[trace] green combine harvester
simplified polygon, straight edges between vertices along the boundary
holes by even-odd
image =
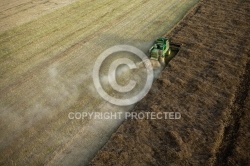
[[[155,41],[153,46],[149,49],[149,57],[151,60],[155,60],[160,62],[161,65],[165,65],[178,53],[181,46],[180,44],[171,43],[169,38],[162,37],[160,38],[159,38]]]

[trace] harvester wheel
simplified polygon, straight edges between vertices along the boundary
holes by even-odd
[[[161,65],[165,65],[165,57],[160,56],[162,57],[159,58],[159,61]]]
[[[171,49],[169,48],[167,53],[169,57],[171,54]]]

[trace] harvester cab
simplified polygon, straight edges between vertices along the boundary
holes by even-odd
[[[179,44],[177,44],[171,43],[169,38],[168,38],[163,37],[159,38],[155,41],[153,46],[149,49],[149,57],[151,60],[155,60],[160,62],[161,65],[164,65],[170,61],[179,51],[181,45]]]

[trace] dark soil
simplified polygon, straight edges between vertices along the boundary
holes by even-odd
[[[177,57],[174,58],[160,76],[154,83],[150,93],[141,101],[138,104],[134,110],[136,112],[162,112],[177,111],[182,114],[181,120],[165,120],[161,119],[155,120],[136,120],[134,119],[126,120],[112,136],[108,143],[102,148],[90,164],[95,165],[207,165],[250,165],[250,145],[249,140],[250,136],[249,132],[250,126],[249,122],[250,118],[249,82],[250,72],[250,1],[246,0],[203,0],[167,35],[175,42],[183,44],[182,48]]]

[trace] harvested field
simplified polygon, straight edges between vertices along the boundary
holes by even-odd
[[[169,120],[159,119],[155,120],[145,119],[141,120],[131,119],[124,122],[112,136],[108,142],[98,153],[92,161],[90,165],[206,165],[250,165],[249,126],[249,93],[250,59],[249,55],[250,49],[250,1],[224,0],[219,1],[213,0],[203,0],[167,35],[172,37],[177,43],[183,43],[183,47],[179,54],[161,74],[155,82],[149,94],[138,104],[134,110],[136,112],[152,112],[171,111],[180,112],[183,117],[179,120]]]
[[[4,0],[0,4],[1,15],[0,26],[0,116],[0,165],[79,165],[88,163],[106,142],[123,120],[112,121],[70,120],[68,116],[70,112],[95,111],[123,111],[131,109],[131,107],[120,107],[109,104],[98,95],[93,85],[92,76],[92,70],[96,59],[105,49],[117,44],[128,44],[136,46],[146,52],[156,38],[163,35],[175,25],[199,0],[193,0],[185,1],[171,0],[167,3],[163,0],[141,0],[130,2],[119,0],[115,1],[111,0],[96,1],[86,0],[71,1],[67,0],[61,1],[34,1],[22,0],[17,2]]]
[[[0,3],[0,20],[1,18],[0,25],[0,32],[2,32],[10,29],[20,25],[31,21],[46,14],[50,13],[57,9],[67,5],[74,2],[76,0],[23,0],[19,1],[13,0],[2,0]]]

